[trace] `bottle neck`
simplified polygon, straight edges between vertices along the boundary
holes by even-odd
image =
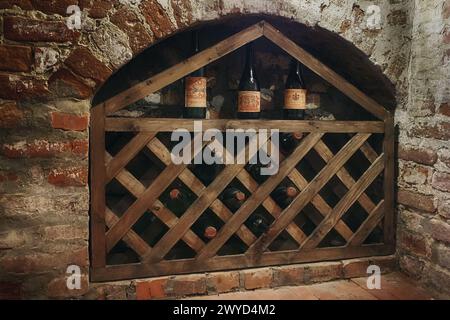
[[[245,70],[249,72],[250,77],[253,78],[254,76],[254,61],[253,54],[254,56],[253,49],[253,45],[249,43],[246,49],[246,61]]]
[[[198,31],[194,31],[192,37],[192,43],[193,47],[192,48],[193,54],[195,54],[199,52],[199,35]]]

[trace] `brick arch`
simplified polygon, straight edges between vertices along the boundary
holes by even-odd
[[[220,31],[222,27],[230,27],[236,32],[261,20],[267,20],[326,64],[330,66],[341,75],[388,109],[392,109],[396,107],[395,79],[389,78],[388,68],[384,70],[377,66],[363,50],[354,43],[336,32],[317,26],[310,26],[285,17],[276,15],[240,13],[233,11],[216,19],[201,21],[192,21],[177,29],[167,30],[167,34],[163,37],[150,42],[147,48],[134,55],[131,59],[116,69],[111,76],[96,93],[93,99],[92,107],[128,88],[126,86],[119,89],[112,84],[122,83],[127,80],[131,80],[137,83],[136,79],[128,78],[131,69],[136,68],[140,69],[139,64],[148,61],[154,61],[155,53],[163,43],[171,43],[174,37],[189,32],[192,28],[204,30],[215,30]],[[150,62],[148,75],[138,77],[141,82],[165,68],[153,68]],[[173,59],[161,63],[166,68],[182,60]],[[398,61],[392,61],[395,65]]]

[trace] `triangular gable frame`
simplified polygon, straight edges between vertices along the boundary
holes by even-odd
[[[388,119],[389,115],[388,110],[369,97],[330,68],[314,57],[267,22],[263,20],[231,36],[208,48],[181,62],[120,93],[101,104],[94,107],[104,106],[106,115],[109,115],[157,91],[186,76],[194,71],[211,63],[221,58],[247,44],[263,36],[289,54],[297,59],[307,67],[373,115],[377,118],[384,121]]]

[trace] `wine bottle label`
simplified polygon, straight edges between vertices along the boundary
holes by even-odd
[[[260,92],[258,91],[239,91],[238,98],[238,112],[260,112]]]
[[[206,91],[207,87],[207,81],[205,77],[186,77],[185,94],[185,107],[205,108],[207,105],[207,95]]]
[[[286,89],[285,92],[285,99],[284,108],[287,109],[306,109],[306,90],[304,89]]]

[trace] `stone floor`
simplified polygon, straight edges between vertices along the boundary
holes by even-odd
[[[267,289],[243,292],[236,292],[217,295],[191,298],[192,299],[225,300],[428,300],[433,299],[431,293],[421,287],[412,280],[404,275],[398,272],[382,275],[381,282],[381,289],[376,289],[372,290],[368,289],[366,283],[368,278],[356,278],[348,280],[342,280],[310,285],[291,287],[285,287],[274,289]]]

